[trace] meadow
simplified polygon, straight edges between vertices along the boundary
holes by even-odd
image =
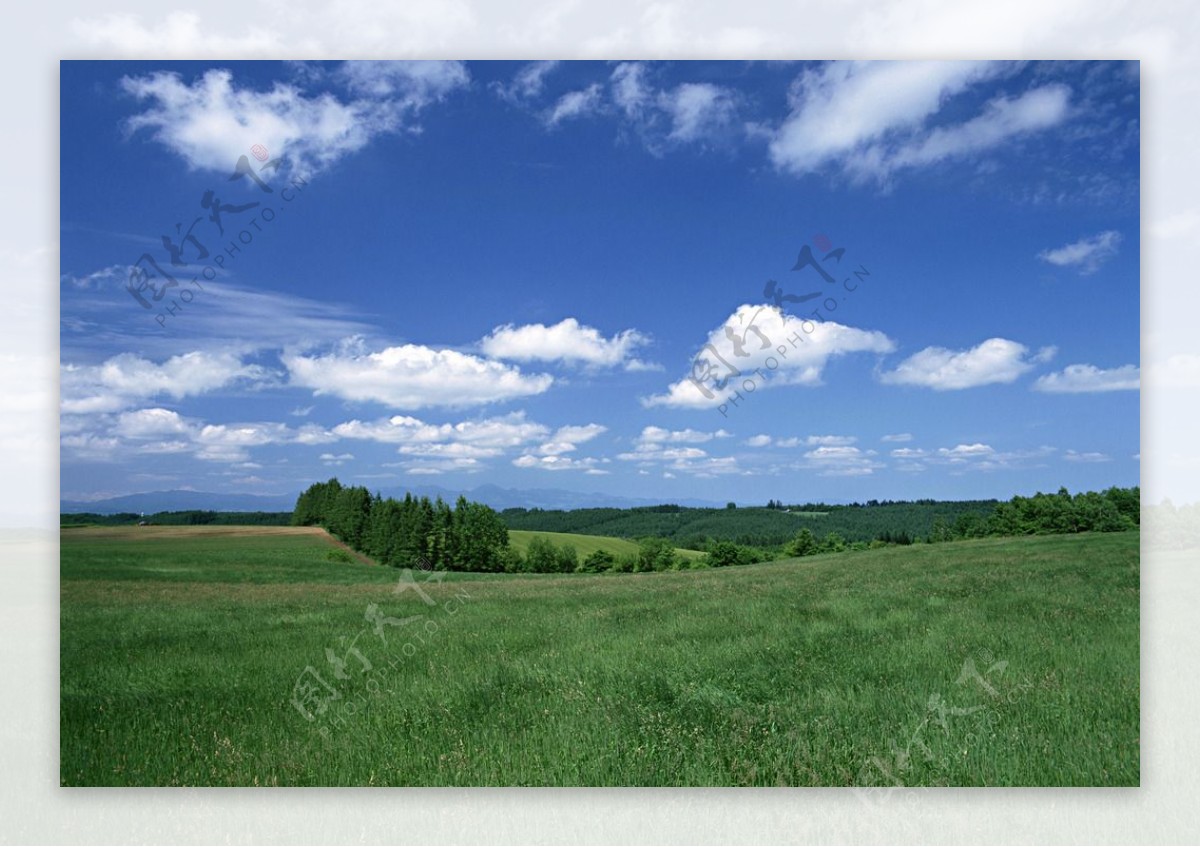
[[[569,545],[573,547],[581,559],[598,550],[604,550],[616,556],[637,556],[639,551],[638,543],[625,538],[569,533],[517,530],[508,530],[510,544],[522,554],[527,553],[530,543],[534,537],[542,537],[557,548]],[[674,547],[676,553],[685,559],[700,559],[704,554],[700,551]]]
[[[68,529],[61,532],[60,780],[63,785],[747,786],[1040,785],[1136,786],[1139,782],[1139,532],[1090,533],[913,545],[709,570],[630,574],[428,574],[331,559],[337,545],[319,528],[125,527]]]

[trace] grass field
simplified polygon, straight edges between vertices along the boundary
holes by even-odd
[[[533,537],[538,536],[542,537],[557,547],[572,545],[581,560],[596,550],[606,550],[617,556],[638,554],[639,546],[636,542],[619,538],[568,533],[513,530],[509,530],[509,539],[512,546],[524,555]],[[703,556],[703,552],[681,548],[675,548],[676,553],[687,559],[696,559]]]
[[[1139,781],[1139,566],[1137,533],[995,539],[886,549],[716,570],[620,575],[459,575],[418,584],[433,606],[415,591],[393,592],[401,572],[364,564],[330,562],[328,537],[313,530],[149,527],[61,532],[61,782],[65,785],[1137,785]],[[346,662],[339,680],[324,651]]]

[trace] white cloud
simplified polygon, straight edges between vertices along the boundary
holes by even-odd
[[[62,412],[66,414],[80,414],[114,412],[148,398],[168,396],[177,400],[229,387],[237,383],[266,379],[269,373],[260,366],[247,364],[234,354],[195,351],[174,356],[159,364],[130,353],[118,354],[97,365],[63,365],[61,370]]]
[[[480,342],[480,347],[488,356],[524,362],[546,361],[603,366],[623,365],[628,369],[646,369],[646,365],[631,357],[635,350],[649,342],[648,337],[633,329],[624,330],[607,339],[598,329],[580,324],[576,318],[567,318],[549,327],[541,323],[516,326],[509,324],[497,327]]]
[[[159,408],[151,408],[122,413],[118,418],[112,431],[124,438],[136,439],[147,438],[159,438],[167,436],[189,436],[193,431],[193,426],[175,411]]]
[[[687,83],[661,95],[660,106],[671,116],[671,129],[667,137],[670,141],[691,142],[711,136],[733,124],[736,114],[736,102],[728,91],[712,84],[700,83]]]
[[[880,381],[887,384],[924,386],[936,390],[957,390],[998,383],[1010,383],[1031,369],[1036,363],[1046,361],[1054,355],[1054,348],[1046,347],[1031,357],[1028,347],[1017,342],[1001,338],[991,338],[968,350],[956,351],[938,347],[928,347],[900,363],[894,370],[880,373]]]
[[[123,87],[135,97],[150,104],[146,110],[130,118],[127,125],[131,133],[146,128],[155,140],[183,158],[190,167],[231,174],[237,161],[256,144],[264,145],[271,155],[281,155],[299,175],[309,175],[364,147],[374,136],[400,128],[400,109],[385,100],[365,100],[343,103],[330,93],[309,97],[296,88],[278,82],[267,92],[237,87],[229,70],[210,70],[189,86],[178,73],[162,72],[123,79]]]
[[[512,82],[506,85],[498,82],[492,83],[491,88],[503,99],[509,102],[517,103],[535,99],[540,96],[544,88],[546,77],[561,64],[557,61],[536,61],[525,64],[514,76]]]
[[[957,445],[953,448],[941,448],[937,451],[940,456],[952,459],[961,459],[967,457],[972,457],[990,455],[994,454],[995,450],[989,445],[978,443],[962,444]]]
[[[563,121],[577,118],[586,117],[599,111],[602,105],[602,90],[600,84],[592,84],[585,89],[569,92],[561,96],[558,100],[544,115],[544,122],[549,127],[554,127]]]
[[[884,467],[883,463],[877,460],[873,450],[864,451],[858,448],[844,445],[839,446],[823,445],[804,453],[804,460],[798,467],[817,470],[820,476],[863,476],[870,475],[877,469]]]
[[[812,435],[805,438],[805,443],[809,446],[847,446],[855,443],[858,439],[853,436],[829,435]]]
[[[554,377],[544,374],[525,375],[516,367],[447,349],[438,350],[413,344],[387,348],[379,352],[366,353],[359,342],[353,340],[327,355],[284,354],[281,358],[289,371],[292,385],[313,389],[316,395],[330,394],[355,402],[375,402],[398,409],[418,409],[435,406],[460,407],[495,402],[542,393],[550,387]]]
[[[1055,266],[1077,268],[1082,276],[1094,273],[1105,261],[1115,255],[1122,238],[1119,232],[1110,230],[1091,237],[1083,239],[1056,249],[1041,251],[1039,258]]]
[[[544,443],[536,449],[537,454],[545,456],[562,454],[575,451],[579,445],[588,442],[607,431],[607,427],[595,423],[582,426],[565,426],[560,428]]]
[[[887,353],[894,349],[894,343],[881,332],[863,330],[828,321],[806,322],[785,314],[773,306],[741,305],[726,321],[711,332],[707,340],[723,359],[744,375],[753,373],[757,367],[767,376],[761,387],[785,385],[815,386],[821,384],[822,370],[831,358],[855,352]],[[691,375],[669,386],[664,394],[643,398],[643,406],[666,406],[688,408],[712,408],[722,403],[739,385],[738,378],[713,357],[711,350],[701,349]],[[728,376],[732,377],[725,390],[717,389],[713,381]],[[713,365],[712,379],[702,379],[705,373],[701,359]],[[742,345],[743,356],[738,357],[735,342]]]
[[[525,469],[536,469],[550,471],[582,471],[591,475],[607,474],[610,472],[597,466],[601,464],[608,463],[609,459],[600,459],[592,457],[582,458],[576,458],[560,455],[545,455],[537,456],[530,454],[525,454],[513,460],[512,464],[517,467]]]
[[[498,451],[521,446],[545,439],[549,432],[548,427],[526,420],[524,412],[514,412],[504,416],[454,423],[432,424],[410,416],[395,416],[370,422],[354,420],[336,425],[331,431],[336,437],[372,441],[411,447],[415,445],[438,445],[461,444],[493,451]]]
[[[320,455],[319,459],[325,466],[342,466],[346,461],[351,461],[355,458],[353,454],[347,453],[337,454],[325,453]]]
[[[730,89],[709,83],[684,83],[672,89],[656,89],[648,80],[649,73],[642,63],[621,63],[610,77],[612,96],[626,122],[652,154],[659,155],[666,147],[719,139],[737,126],[738,95]]]
[[[203,460],[225,462],[243,462],[250,458],[246,448],[290,441],[290,432],[284,424],[270,422],[203,425],[195,437],[195,441],[199,448],[196,457]]]
[[[910,433],[897,433],[895,434],[889,434],[882,436],[880,440],[885,443],[904,443],[912,441],[914,436]]]
[[[198,419],[185,417],[172,410],[154,407],[122,412],[118,414],[103,413],[86,416],[64,416],[63,436],[60,441],[63,451],[84,459],[109,460],[156,454],[188,454],[199,460],[229,463],[244,468],[261,467],[249,461],[249,448],[275,444],[321,444],[338,439],[311,423],[295,431],[280,422],[254,422],[211,424]]]
[[[895,131],[915,131],[925,119],[937,112],[948,98],[996,72],[995,65],[981,62],[832,62],[804,72],[795,81],[790,96],[792,111],[770,144],[770,155],[776,166],[797,174],[814,171],[832,161],[836,161]]]
[[[645,80],[646,68],[641,62],[626,62],[617,65],[610,78],[614,101],[626,117],[633,120],[640,120],[654,99],[651,89]]]
[[[890,455],[895,458],[912,460],[925,458],[927,454],[925,450],[918,448],[896,448],[890,451]]]
[[[998,451],[990,445],[976,442],[959,444],[951,448],[942,448],[920,456],[914,455],[900,457],[908,460],[919,459],[927,462],[948,466],[952,474],[975,471],[985,472],[1026,469],[1032,466],[1040,466],[1042,461],[1057,451],[1053,447],[1043,446],[1036,448],[1005,451]]]
[[[751,437],[745,441],[745,445],[753,447],[765,447],[771,445],[772,441],[772,436],[765,434],[760,434]]]
[[[1063,460],[1079,463],[1101,463],[1111,461],[1111,456],[1098,452],[1085,452],[1081,453],[1073,450],[1067,450],[1063,456]]]
[[[982,114],[962,124],[935,129],[922,138],[905,144],[886,157],[876,148],[867,151],[862,158],[873,172],[931,165],[939,162],[992,148],[1015,136],[1055,126],[1065,118],[1069,110],[1070,91],[1065,85],[1053,84],[1029,91],[1016,98],[998,97],[987,104]]]
[[[375,99],[388,99],[405,107],[417,110],[443,99],[456,90],[468,86],[470,79],[466,66],[462,62],[425,60],[409,61],[360,61],[345,61],[338,69],[337,75],[351,91]]]
[[[963,122],[928,128],[927,121],[939,114],[950,99],[1002,71],[1002,66],[991,62],[904,61],[900,62],[834,62],[803,72],[794,83],[790,96],[792,112],[773,136],[768,150],[775,166],[797,175],[817,171],[827,166],[839,166],[858,177],[885,179],[899,168],[924,166],[996,147],[1011,137],[1055,126],[1067,117],[1070,92],[1064,85],[1050,85],[1031,90],[1015,98],[998,97],[987,104],[980,114]]]
[[[1033,385],[1034,390],[1052,393],[1088,393],[1127,390],[1138,390],[1140,386],[1140,368],[1132,364],[1110,369],[1101,369],[1089,364],[1075,364],[1068,366],[1061,371],[1044,375],[1038,378]]]
[[[706,443],[715,439],[730,437],[730,433],[723,429],[712,432],[699,431],[688,428],[681,430],[670,430],[655,426],[646,426],[639,437],[639,442],[644,443]]]

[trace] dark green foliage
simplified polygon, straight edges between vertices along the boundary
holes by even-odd
[[[581,562],[578,568],[579,571],[589,573],[599,573],[612,569],[616,561],[616,556],[612,553],[606,550],[594,550]]]
[[[801,557],[815,554],[818,550],[818,543],[816,538],[811,530],[806,527],[799,531],[789,544],[786,551],[790,556]]]
[[[865,504],[835,505],[816,503],[789,506],[772,499],[765,508],[686,508],[673,505],[658,507],[580,509],[571,511],[508,509],[501,516],[510,529],[587,534],[624,538],[655,537],[669,540],[672,546],[709,552],[707,564],[745,563],[746,555],[735,557],[730,546],[714,547],[720,541],[742,548],[765,548],[776,552],[772,555],[802,556],[884,545],[907,545],[918,541],[941,542],[959,539],[1032,534],[1123,531],[1140,525],[1140,490],[1114,487],[1102,492],[1039,494],[1032,497],[1015,497],[1004,503],[993,501],[869,501]],[[760,551],[761,558],[773,557]]]
[[[635,570],[643,572],[675,570],[679,569],[680,560],[673,547],[667,539],[654,537],[639,540],[639,551]]]
[[[1063,487],[1055,494],[1036,493],[1033,497],[1018,496],[1007,502],[998,505],[986,523],[986,531],[977,531],[979,535],[999,535],[1060,534],[1090,531],[1110,532],[1136,528],[1140,523],[1140,488],[1123,489],[1114,487],[1102,492],[1089,492],[1072,495]],[[957,523],[952,537],[974,537],[962,533]]]
[[[345,550],[340,548],[336,548],[328,552],[326,557],[329,561],[341,563],[351,563],[355,561],[353,556]]]
[[[556,571],[563,573],[573,573],[579,568],[579,561],[578,556],[574,547],[568,544],[557,548],[556,555]]]
[[[299,496],[292,518],[293,525],[320,525],[352,547],[387,565],[412,568],[432,566],[440,569],[491,572],[517,569],[521,560],[519,555],[509,550],[507,529],[493,509],[460,497],[453,509],[439,498],[434,503],[424,496],[418,500],[407,494],[402,502],[371,495],[365,487],[344,487],[334,478],[325,483],[316,483]]]
[[[715,541],[708,550],[708,564],[713,567],[724,567],[739,564],[738,557],[739,547],[730,541]]]
[[[931,501],[907,502],[882,501],[871,505],[832,505],[817,503],[790,506],[775,499],[775,507],[694,508],[676,507],[599,508],[570,510],[508,509],[500,515],[510,529],[597,535],[631,539],[654,536],[670,539],[675,547],[707,551],[710,539],[763,548],[782,548],[805,526],[820,538],[833,530],[849,541],[870,541],[886,533],[907,533],[912,539],[928,537],[938,516],[951,524],[963,513],[973,513],[985,519],[997,505],[995,500],[946,502]]]
[[[96,513],[66,513],[60,515],[60,525],[65,527],[85,525],[102,526],[127,526],[144,522],[155,525],[172,526],[186,525],[191,526],[211,525],[232,526],[291,526],[294,512],[222,512],[207,510],[160,511],[143,516],[137,513],[100,514]]]
[[[525,555],[526,570],[533,572],[553,572],[557,570],[559,560],[556,549],[553,544],[541,536],[537,536],[531,540]]]
[[[768,560],[773,557],[753,547],[738,545],[728,541],[714,541],[709,545],[706,556],[702,561],[703,566],[710,567],[721,567],[750,564]]]

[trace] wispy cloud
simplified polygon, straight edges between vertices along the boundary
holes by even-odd
[[[998,97],[987,103],[979,114],[963,122],[928,126],[953,97],[1002,72],[1004,65],[988,62],[836,62],[803,72],[794,83],[790,95],[792,112],[772,136],[768,152],[779,169],[798,175],[829,167],[839,168],[857,178],[884,181],[897,170],[927,166],[995,148],[1011,138],[1055,126],[1069,115],[1070,90],[1062,84],[1052,84],[1029,90],[1015,98]]]
[[[1102,369],[1089,364],[1074,364],[1068,366],[1061,371],[1040,376],[1035,382],[1033,388],[1039,391],[1051,393],[1089,393],[1131,390],[1138,390],[1140,386],[1140,368],[1132,364],[1110,369]]]
[[[1076,268],[1081,275],[1088,275],[1096,272],[1103,263],[1116,254],[1123,237],[1117,231],[1109,230],[1055,249],[1042,251],[1038,257],[1047,263],[1060,267]]]

